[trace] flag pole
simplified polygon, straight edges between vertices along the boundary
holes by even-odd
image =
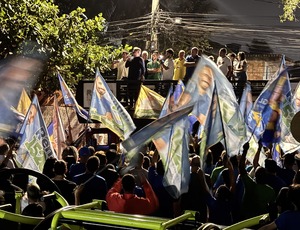
[[[228,156],[228,151],[226,137],[225,131],[224,127],[223,118],[220,106],[220,102],[219,98],[218,93],[216,82],[214,79],[215,87],[216,94],[215,92],[215,94],[217,98],[218,108],[219,106],[219,111],[221,118],[221,123],[224,139],[224,144],[225,146],[224,145],[227,154]]]

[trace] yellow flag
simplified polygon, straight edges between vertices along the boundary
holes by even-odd
[[[26,114],[30,106],[31,102],[31,101],[29,97],[24,88],[23,89],[18,103],[17,110],[17,111],[23,114],[23,115],[27,115]]]
[[[159,94],[143,85],[141,85],[139,96],[136,102],[134,116],[135,118],[152,119],[156,119],[158,118],[162,108],[165,98],[160,95]]]

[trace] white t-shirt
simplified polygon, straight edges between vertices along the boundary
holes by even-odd
[[[119,59],[119,62],[116,64],[117,68],[117,80],[121,80],[124,77],[128,77],[128,68],[125,67],[126,60],[124,61],[123,59]]]
[[[225,76],[227,75],[228,71],[228,67],[231,66],[232,66],[231,61],[228,57],[224,56],[226,57],[220,57],[220,55],[217,59],[217,64],[218,68],[222,71]]]
[[[169,58],[165,60],[164,65],[168,67],[167,71],[166,69],[163,69],[163,73],[162,80],[171,80],[173,79],[174,71],[174,63],[173,59],[169,59]]]

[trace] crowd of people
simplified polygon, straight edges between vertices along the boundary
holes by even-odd
[[[199,212],[199,218],[202,223],[212,222],[216,224],[228,226],[243,220],[263,214],[270,213],[270,223],[262,229],[296,229],[300,221],[299,201],[300,189],[300,162],[297,158],[295,152],[283,155],[283,166],[279,167],[272,158],[270,150],[259,141],[257,151],[252,162],[247,161],[249,143],[244,144],[242,154],[229,157],[221,143],[209,148],[205,155],[205,159],[200,159],[200,145],[191,138],[189,157],[190,161],[190,178],[188,190],[179,197],[173,198],[164,185],[165,168],[160,157],[159,153],[152,143],[136,153],[135,157],[128,161],[124,157],[117,143],[109,143],[109,149],[97,151],[97,143],[93,146],[68,146],[63,150],[61,159],[49,158],[45,162],[42,173],[50,178],[70,205],[78,205],[88,203],[94,199],[105,200],[109,211],[131,214],[153,215],[158,217],[173,218],[179,216],[186,210],[193,210]],[[152,59],[148,61],[148,53],[135,46],[131,57],[125,49],[121,59],[112,63],[113,68],[118,68],[117,80],[122,80],[126,79],[128,83],[128,97],[130,106],[134,105],[141,83],[144,79],[167,80],[180,80],[189,81],[202,55],[201,50],[196,47],[191,48],[191,54],[185,57],[185,50],[180,50],[177,58],[173,60],[174,53],[173,49],[167,49],[162,58],[156,50],[151,55]],[[40,180],[24,185],[11,180],[13,178],[0,178],[0,199],[1,203],[9,203],[14,201],[11,191],[24,191],[21,206],[22,215],[41,217],[47,215],[45,205],[40,199],[43,194],[47,194],[48,186]],[[226,48],[221,48],[215,63],[223,74],[230,80],[237,80],[238,84],[244,84],[247,79],[247,64],[245,53],[241,52],[236,55],[232,53],[228,54]],[[18,167],[14,159],[15,143],[12,139],[0,138],[0,168],[11,168]],[[261,154],[265,155],[266,159],[262,165],[258,164]]]
[[[279,167],[270,154],[270,149],[264,148],[260,142],[252,164],[246,160],[249,147],[249,143],[244,144],[242,155],[229,157],[220,143],[207,151],[205,162],[201,163],[200,155],[196,154],[199,150],[199,145],[190,145],[190,179],[188,192],[183,194],[178,199],[174,199],[168,192],[163,184],[164,176],[164,166],[156,149],[140,152],[129,162],[125,162],[117,144],[111,143],[108,150],[95,151],[95,146],[84,146],[78,149],[73,146],[69,146],[64,149],[61,161],[51,157],[46,160],[43,170],[43,174],[49,176],[58,187],[62,196],[71,204],[85,204],[95,199],[106,200],[108,210],[121,213],[151,215],[169,218],[173,218],[181,214],[186,210],[194,210],[200,212],[200,219],[201,223],[212,222],[219,225],[230,225],[236,222],[270,212],[271,223],[262,228],[267,229],[296,229],[300,220],[299,204],[300,186],[300,161],[295,158],[295,154],[286,154],[283,159],[283,168]],[[47,186],[38,179],[35,184],[28,184],[27,191],[22,199],[21,206],[23,215],[42,216],[45,208],[39,199],[42,193],[47,193]],[[1,138],[0,153],[3,159],[1,167],[16,167],[13,160],[12,147]],[[259,165],[260,154],[266,154],[264,165]],[[0,182],[0,190],[6,190],[5,183]],[[19,189],[18,185],[14,185],[15,189]]]
[[[167,49],[162,55],[157,51],[152,51],[150,59],[148,51],[142,51],[139,47],[134,47],[131,56],[127,50],[123,50],[121,59],[113,61],[111,68],[113,69],[117,69],[117,80],[128,80],[127,88],[129,107],[132,108],[138,96],[141,82],[145,80],[180,80],[187,82],[191,78],[199,60],[201,60],[202,50],[197,47],[191,48],[190,54],[186,56],[185,50],[179,50],[177,59],[172,48]],[[237,81],[237,87],[242,92],[236,92],[239,97],[242,93],[243,87],[247,79],[247,60],[244,52],[240,52],[236,55],[235,53],[227,53],[227,48],[221,48],[215,63],[225,76],[231,81]],[[213,56],[208,57],[213,61],[215,60]]]

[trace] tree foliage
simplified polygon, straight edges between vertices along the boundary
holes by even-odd
[[[296,21],[297,19],[295,15],[295,11],[299,8],[300,8],[300,0],[282,0],[283,8],[283,13],[280,17],[281,22],[288,21]]]
[[[80,79],[93,77],[95,68],[98,66],[101,72],[108,70],[111,62],[121,51],[121,47],[101,46],[101,39],[105,24],[105,19],[100,14],[89,20],[84,14],[86,9],[78,8],[67,14],[60,14],[58,7],[50,0],[1,0],[0,5],[0,19],[1,29],[0,38],[0,56],[2,60],[12,54],[22,53],[21,44],[28,41],[35,41],[34,48],[29,52],[37,52],[46,54],[48,58],[45,69],[34,87],[39,88],[48,93],[52,93],[55,89],[59,88],[57,77],[57,70],[61,73],[69,86],[73,87]]]

